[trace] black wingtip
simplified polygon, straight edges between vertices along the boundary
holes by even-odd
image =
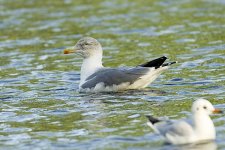
[[[162,67],[167,66],[169,66],[173,64],[178,63],[178,61],[173,61],[175,62],[171,62],[163,64]]]
[[[158,122],[160,122],[160,120],[156,118],[152,117],[154,116],[147,115],[146,116],[151,123],[154,124]]]
[[[163,65],[163,64],[167,58],[166,56],[163,56],[159,58],[153,60],[140,65],[138,66],[145,67],[155,67],[156,69]]]

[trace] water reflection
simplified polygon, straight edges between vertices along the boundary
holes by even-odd
[[[174,150],[216,150],[217,148],[217,143],[213,141],[212,142],[208,142],[199,144],[193,144],[181,146],[174,146]]]

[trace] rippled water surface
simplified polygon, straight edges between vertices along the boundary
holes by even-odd
[[[212,116],[217,132],[217,138],[215,142],[199,145],[173,146],[164,144],[163,139],[147,127],[145,115],[150,114],[158,117],[165,116],[176,119],[188,116],[192,101],[199,97],[203,97],[209,100],[218,108],[225,110],[225,5],[225,0],[182,0],[178,1],[160,0],[144,1],[97,0],[93,1],[89,0],[46,0],[42,1],[28,0],[0,0],[0,116],[0,149],[124,149],[155,149],[159,150],[176,149],[225,149],[225,122],[224,115]],[[92,36],[100,41],[104,50],[104,65],[112,67],[121,66],[133,66],[163,55],[168,56],[171,61],[178,60],[178,64],[174,65],[145,90],[122,92],[118,93],[88,94],[77,92],[79,81],[79,71],[82,59],[75,55],[63,55],[62,51],[65,47],[74,45],[77,40],[84,36]]]

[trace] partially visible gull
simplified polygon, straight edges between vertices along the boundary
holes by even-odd
[[[78,41],[74,47],[71,47],[64,50],[64,54],[75,53],[83,57],[83,62],[81,68],[79,88],[80,92],[90,92],[113,91],[118,91],[132,89],[141,89],[146,87],[158,77],[164,70],[168,69],[170,65],[176,63],[176,62],[163,63],[168,58],[164,56],[148,62],[134,67],[127,67],[111,68],[103,67],[102,62],[102,55],[103,53],[101,44],[95,39],[91,37],[84,37]]]
[[[157,133],[162,135],[166,140],[168,142],[175,145],[182,144],[196,143],[200,143],[208,141],[213,140],[216,138],[216,134],[215,129],[213,122],[210,118],[209,115],[213,113],[222,113],[222,111],[218,109],[215,109],[211,103],[207,100],[201,98],[193,102],[192,109],[192,117],[188,119],[179,120],[175,121],[169,120],[162,120],[155,118],[151,116],[147,116],[149,122],[147,122],[148,126],[149,126]]]

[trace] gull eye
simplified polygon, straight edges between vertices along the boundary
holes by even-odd
[[[205,106],[202,108],[207,109],[207,107]]]
[[[85,45],[92,45],[92,43],[88,42],[86,42]]]

